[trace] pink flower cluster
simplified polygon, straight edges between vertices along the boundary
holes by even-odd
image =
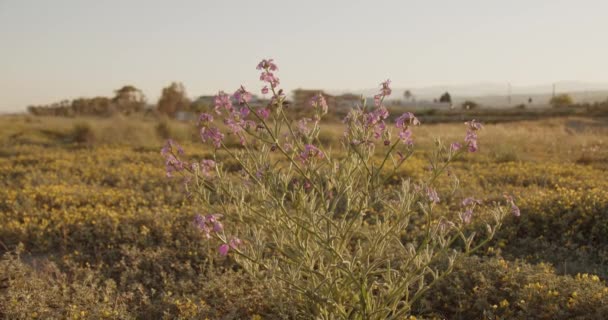
[[[219,234],[223,232],[224,228],[222,224],[219,220],[222,216],[218,214],[209,214],[205,216],[197,214],[194,220],[195,225],[202,231],[204,235],[207,239],[211,238],[211,233]],[[230,249],[236,249],[242,244],[242,240],[233,236],[230,241],[219,246],[218,251],[221,256],[226,256]]]
[[[374,96],[374,103],[376,107],[380,107],[384,98],[391,95],[392,91],[390,87],[391,80],[389,79],[388,79],[380,84],[381,88],[379,93]]]
[[[229,252],[230,249],[236,250],[242,243],[242,240],[238,238],[233,238],[227,243],[221,244],[218,249],[219,254],[222,256],[227,256]]]
[[[426,192],[427,190],[427,195],[430,201],[434,203],[439,203],[440,201],[440,199],[436,190],[430,187],[427,187]]]
[[[216,168],[216,164],[214,160],[208,159],[206,159],[201,161],[200,166],[201,174],[205,177],[211,177],[212,173],[215,169]]]
[[[263,71],[260,75],[260,80],[269,84],[273,89],[277,87],[280,82],[278,78],[274,75],[273,71],[277,71],[279,69],[273,61],[273,59],[264,59],[258,64],[257,69]],[[268,88],[264,87],[261,92],[264,94],[268,93]]]
[[[270,110],[267,108],[261,108],[256,111],[259,117],[265,120],[270,116]]]
[[[328,110],[328,106],[326,100],[322,94],[319,93],[317,94],[311,98],[310,104],[313,109],[314,109],[322,115],[327,114]]]
[[[182,171],[188,166],[188,163],[181,160],[178,156],[184,154],[183,148],[172,140],[168,139],[165,144],[161,150],[161,155],[165,158],[165,162],[166,176],[172,178],[173,172],[177,172]]]
[[[252,98],[252,94],[246,90],[242,85],[233,95],[233,98],[240,104],[248,103]]]
[[[304,136],[305,137],[307,136],[311,133],[312,129],[307,124],[313,120],[309,118],[301,118],[297,123],[297,131],[300,136]]]
[[[504,196],[507,202],[507,204],[511,206],[511,214],[517,217],[519,217],[521,213],[519,208],[515,203],[513,197],[507,194],[504,194]]]
[[[247,107],[243,107],[238,111],[234,110],[228,114],[228,118],[224,119],[224,124],[226,124],[232,133],[239,137],[240,142],[243,146],[246,142],[245,137],[244,130],[255,127],[257,125],[254,121],[246,119],[250,112]]]
[[[469,152],[476,152],[478,149],[477,134],[476,132],[482,129],[482,124],[473,119],[469,122],[465,122],[466,127],[467,125],[467,130],[464,141],[468,149]],[[450,146],[450,150],[454,152],[458,151],[462,148],[462,144],[458,142],[453,142]]]
[[[216,127],[210,126],[213,121],[213,116],[206,113],[202,113],[199,117],[198,123],[200,127],[200,135],[203,142],[209,142],[216,148],[220,148],[224,138],[224,134],[220,132],[220,130]],[[218,110],[216,105],[216,111]]]
[[[382,137],[386,131],[386,125],[384,121],[387,119],[389,114],[387,109],[383,106],[380,106],[372,111],[364,114],[363,119],[363,125],[366,131],[373,131],[375,140]]]
[[[319,159],[323,159],[324,157],[324,153],[319,149],[315,146],[311,144],[306,144],[304,150],[300,153],[299,157],[301,162],[304,164],[310,163],[311,160],[316,158]]]
[[[274,63],[274,59],[264,59],[257,65],[256,69],[259,70],[273,71],[277,71],[278,69],[277,65]]]
[[[219,91],[217,95],[215,96],[214,101],[214,105],[215,111],[217,114],[221,114],[222,110],[224,110],[228,112],[232,112],[233,108],[232,106],[232,102],[229,95],[222,91]]]
[[[206,238],[211,238],[211,232],[218,233],[223,232],[223,226],[219,219],[222,216],[218,214],[209,214],[205,216],[197,214],[194,221],[196,226],[202,231]]]
[[[477,135],[476,131],[481,130],[482,126],[479,122],[476,122],[476,120],[473,120],[469,122],[464,122],[467,127],[467,131],[464,142],[467,143],[469,152],[476,152],[478,149],[477,139]]]
[[[396,126],[399,130],[399,137],[402,141],[404,143],[408,145],[413,145],[412,133],[410,127],[413,126],[420,125],[420,121],[415,117],[413,113],[409,112],[406,112],[396,119]]]
[[[256,128],[257,124],[253,121],[246,118],[250,113],[250,108],[248,104],[254,96],[244,86],[240,86],[231,96],[223,91],[219,91],[214,98],[214,110],[218,115],[225,114],[224,124],[228,127],[231,133],[239,137],[241,144],[246,144],[244,131],[250,128]],[[213,120],[213,115],[204,113],[199,116],[200,135],[203,142],[209,142],[216,148],[220,148],[225,136],[218,128],[210,125]],[[264,59],[257,65],[257,69],[262,71],[259,79],[268,83],[273,90],[279,85],[279,79],[272,73],[279,69],[272,59]],[[268,108],[262,108],[255,111],[256,115],[263,120],[267,119],[270,115],[271,110]],[[281,90],[272,97],[272,104],[277,104],[277,99],[284,99],[284,95]],[[261,93],[265,94],[269,92],[268,86],[264,86]],[[232,98],[240,107],[235,109]]]
[[[469,224],[471,222],[473,214],[473,211],[476,205],[480,205],[481,201],[472,197],[468,197],[463,200],[461,204],[465,209],[465,211],[461,214],[461,218],[465,224]]]

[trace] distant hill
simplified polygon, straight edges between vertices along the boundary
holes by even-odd
[[[403,99],[403,94],[406,89],[410,91],[418,101],[431,101],[438,98],[442,94],[447,91],[451,94],[454,104],[458,104],[466,100],[471,100],[488,107],[505,107],[528,103],[528,99],[532,97],[532,106],[546,106],[552,96],[553,90],[553,84],[546,84],[527,86],[518,86],[514,85],[510,87],[511,98],[509,103],[509,88],[508,84],[489,83],[478,83],[480,84],[435,86],[414,88],[393,88],[393,92],[392,99]],[[594,83],[570,81],[555,82],[555,90],[556,94],[566,93],[571,95],[576,103],[604,101],[608,98],[608,83]],[[339,91],[331,93],[343,93],[348,92],[369,97],[377,93],[377,88],[348,91]]]

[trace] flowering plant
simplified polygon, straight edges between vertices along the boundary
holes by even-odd
[[[186,177],[187,187],[203,204],[202,213],[196,216],[195,223],[205,237],[216,244],[220,255],[232,257],[245,271],[271,285],[290,306],[298,306],[287,311],[295,317],[312,316],[321,319],[401,319],[410,313],[412,306],[431,286],[450,272],[455,260],[474,251],[492,238],[509,209],[495,203],[486,207],[490,217],[485,235],[478,241],[475,233],[466,234],[465,225],[471,222],[481,201],[471,198],[464,199],[459,213],[449,214],[437,209],[442,201],[436,185],[452,161],[466,153],[478,151],[477,133],[483,126],[474,120],[466,123],[467,132],[464,140],[446,147],[439,140],[431,157],[428,177],[420,181],[403,178],[398,187],[386,183],[414,152],[414,127],[421,124],[414,114],[407,112],[396,118],[394,126],[388,124],[389,112],[383,102],[391,94],[390,81],[383,81],[371,107],[363,101],[346,115],[340,151],[329,150],[320,143],[321,118],[328,112],[329,106],[321,94],[315,95],[309,103],[311,117],[292,122],[286,115],[286,98],[276,74],[278,67],[270,58],[259,63],[260,79],[265,85],[260,92],[272,95],[267,106],[250,105],[252,94],[241,86],[232,96],[220,91],[215,100],[215,115],[202,113],[198,123],[202,140],[213,149],[212,158],[193,162],[182,160],[183,150],[174,141],[168,141],[163,150],[168,176],[178,172]],[[241,148],[228,148],[225,139],[230,134],[239,140]],[[229,170],[223,165],[227,159],[238,165],[238,170]],[[513,199],[508,197],[507,203],[512,213],[519,213]],[[214,121],[222,116],[226,132]]]

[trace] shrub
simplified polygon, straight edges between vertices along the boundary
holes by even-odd
[[[92,144],[95,140],[95,134],[91,126],[88,123],[82,122],[74,125],[71,134],[72,141],[77,143],[88,144]]]
[[[171,138],[172,134],[170,126],[167,119],[163,116],[155,127],[155,130],[158,136],[164,139],[168,139]]]
[[[555,108],[566,107],[573,105],[573,100],[571,96],[567,94],[560,94],[551,98],[549,103]]]
[[[598,276],[589,274],[578,274],[574,276],[558,276],[550,265],[544,264],[533,265],[519,261],[507,261],[501,258],[482,258],[473,256],[464,259],[455,265],[455,270],[451,277],[442,281],[430,291],[429,298],[417,305],[417,312],[449,319],[591,319],[604,319],[608,311],[608,288]]]
[[[37,270],[23,263],[19,257],[21,248],[14,252],[4,254],[0,260],[0,316],[4,319],[135,319],[126,306],[127,297],[117,293],[115,282],[111,280],[103,281],[99,275],[88,269],[83,269],[77,273],[69,275],[62,272],[53,263],[45,263],[37,266]]]
[[[161,152],[166,161],[167,175],[184,174],[187,191],[204,205],[194,221],[203,236],[217,244],[219,255],[232,257],[247,273],[267,284],[284,299],[283,304],[292,306],[293,317],[311,316],[323,319],[400,319],[411,313],[412,307],[431,287],[451,272],[455,260],[478,249],[493,236],[508,210],[496,203],[489,206],[485,216],[486,234],[472,246],[478,234],[464,232],[465,225],[471,221],[479,201],[472,198],[463,199],[462,207],[447,215],[439,209],[438,179],[455,159],[478,149],[477,134],[482,125],[474,121],[468,122],[464,141],[445,146],[440,140],[436,141],[436,150],[430,155],[428,175],[420,182],[402,178],[397,187],[387,187],[386,183],[413,153],[413,129],[420,121],[409,111],[397,118],[393,129],[384,122],[390,114],[382,102],[391,94],[390,81],[383,82],[371,108],[362,101],[362,107],[353,109],[344,120],[346,126],[339,153],[324,151],[319,140],[320,120],[329,110],[323,95],[316,95],[311,101],[312,117],[291,121],[285,112],[285,97],[275,74],[277,67],[272,60],[264,60],[257,66],[262,72],[260,79],[266,83],[262,93],[272,92],[272,102],[266,106],[249,105],[251,94],[242,86],[231,96],[221,91],[215,98],[215,112],[223,118],[229,132],[222,132],[214,123],[214,115],[202,113],[199,120],[201,139],[214,149],[212,157],[198,161],[182,161],[184,151],[176,142],[168,141]],[[229,173],[218,157],[227,154],[238,166],[239,172]],[[234,137],[242,147],[235,151],[225,143],[227,137]],[[518,216],[519,211],[511,198],[506,198],[512,212]]]

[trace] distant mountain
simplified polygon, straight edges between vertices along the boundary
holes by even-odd
[[[479,84],[433,86],[413,88],[393,88],[393,92],[392,99],[403,99],[403,94],[405,90],[409,90],[417,100],[426,100],[431,101],[438,98],[442,94],[447,91],[452,97],[455,104],[466,100],[472,100],[486,106],[496,107],[501,106],[515,105],[523,103],[527,103],[529,98],[532,98],[533,104],[547,104],[552,95],[554,88],[554,84],[543,84],[527,86],[521,86],[513,85],[509,88],[509,83],[477,83]],[[556,94],[567,93],[571,95],[576,102],[588,102],[603,101],[608,98],[608,83],[595,83],[575,81],[560,81],[555,83],[555,90]],[[345,90],[340,91],[330,92],[335,94],[347,92],[357,94],[361,94],[367,97],[373,96],[379,91],[375,89],[366,89],[349,91]],[[509,104],[509,93],[511,97]]]

